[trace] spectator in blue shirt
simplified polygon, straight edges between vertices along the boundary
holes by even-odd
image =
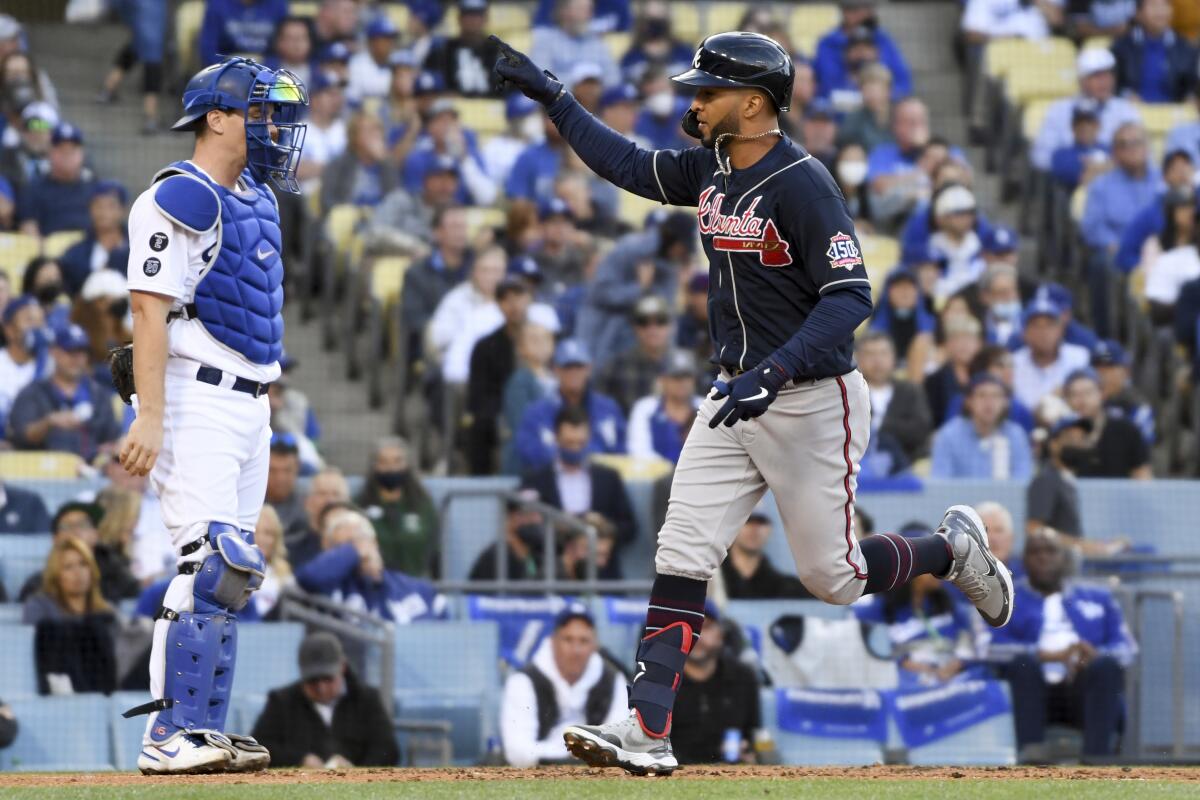
[[[449,98],[439,98],[430,107],[424,116],[424,130],[403,164],[402,175],[405,189],[414,197],[421,193],[426,174],[443,160],[451,159],[459,177],[456,203],[471,205],[489,205],[496,199],[497,187],[485,171],[483,160],[479,152],[475,132],[461,124],[457,108]]]
[[[1097,175],[1108,169],[1110,162],[1108,149],[1099,143],[1100,120],[1096,103],[1087,99],[1081,99],[1074,107],[1071,118],[1072,142],[1055,150],[1051,156],[1050,171],[1053,178],[1068,192],[1072,192],[1081,184],[1086,185]]]
[[[1081,39],[1096,36],[1114,37],[1123,34],[1127,30],[1135,15],[1137,4],[1136,0],[1068,0],[1066,8],[1070,29],[1074,31],[1074,35]]]
[[[553,25],[546,25],[535,22],[529,57],[543,68],[565,79],[579,63],[589,62],[599,67],[604,77],[603,81],[605,86],[615,85],[621,81],[621,74],[599,32],[593,29],[594,9],[592,0],[556,0]]]
[[[54,373],[48,378],[33,382],[19,393],[13,403],[8,423],[11,440],[18,449],[74,452],[90,463],[99,452],[110,450],[121,433],[120,423],[114,417],[110,393],[88,376],[88,338],[79,326],[70,325],[58,331],[51,352],[55,365]]]
[[[973,377],[963,401],[963,413],[947,421],[934,435],[931,477],[1005,480],[1028,479],[1032,472],[1032,457],[1027,434],[1019,425],[1007,419],[1008,391],[999,378],[985,372]]]
[[[540,468],[552,462],[556,453],[554,422],[563,405],[584,407],[591,425],[591,438],[587,453],[624,453],[626,449],[626,422],[620,408],[614,400],[593,390],[590,385],[592,361],[584,346],[578,340],[568,339],[559,343],[554,356],[554,371],[559,385],[554,393],[529,405],[525,411],[515,435],[515,446],[520,468],[524,471]]]
[[[0,534],[29,533],[41,534],[50,532],[51,524],[50,516],[43,500],[37,493],[0,481]]]
[[[682,132],[679,121],[690,105],[690,99],[676,93],[663,68],[652,67],[644,71],[639,85],[642,98],[642,109],[635,122],[634,133],[648,141],[652,149],[679,149],[693,144]]]
[[[544,140],[527,146],[518,156],[512,167],[505,185],[505,193],[509,200],[522,199],[545,203],[554,197],[554,183],[561,168],[565,152],[565,142],[549,118],[543,115]]]
[[[199,38],[199,56],[203,65],[216,64],[223,55],[245,55],[260,59],[267,53],[274,32],[281,21],[288,16],[288,0],[207,0]]]
[[[1195,92],[1197,80],[1197,50],[1181,36],[1170,29],[1172,10],[1169,0],[1139,0],[1136,23],[1131,30],[1113,43],[1112,50],[1117,62],[1118,91],[1147,103],[1177,103],[1189,98]]]
[[[928,256],[932,231],[931,203],[927,200],[921,200],[913,208],[901,231],[901,261],[911,267]],[[962,155],[955,148],[950,151],[951,155],[934,168],[931,175],[932,191],[936,192],[950,184],[959,184],[969,189],[973,187],[973,176]],[[986,243],[992,234],[992,223],[986,216],[983,209],[977,209],[975,215],[975,231],[981,241]]]
[[[1124,229],[1115,258],[1115,266],[1123,272],[1132,272],[1141,261],[1143,246],[1147,239],[1160,235],[1165,231],[1166,219],[1163,201],[1167,192],[1174,190],[1190,190],[1194,185],[1196,159],[1185,149],[1168,149],[1163,161],[1163,180],[1166,188],[1154,200],[1143,207]],[[1198,209],[1200,207],[1200,189],[1196,193]],[[1200,137],[1200,128],[1196,133]]]
[[[1007,419],[1019,425],[1027,435],[1032,433],[1037,425],[1032,411],[1013,394],[1014,368],[1013,354],[1008,348],[1001,345],[991,344],[982,347],[969,363],[968,370],[971,375],[987,373],[998,379],[1008,393],[1008,404]],[[946,420],[952,419],[962,413],[964,394],[957,393],[948,399],[946,407]]]
[[[1159,177],[1148,161],[1146,131],[1140,123],[1129,121],[1118,128],[1113,139],[1114,168],[1094,180],[1088,188],[1084,212],[1080,227],[1082,236],[1090,251],[1087,257],[1087,268],[1092,307],[1092,319],[1097,333],[1103,336],[1109,333],[1108,285],[1112,266],[1125,228],[1142,208],[1155,198],[1159,185]]]
[[[883,296],[876,305],[870,324],[871,329],[885,331],[891,340],[897,356],[897,366],[907,370],[909,380],[916,382],[923,380],[925,366],[934,346],[933,338],[937,323],[936,317],[925,307],[915,276],[909,269],[895,268],[889,274],[884,287]]]
[[[641,12],[635,21],[632,39],[629,48],[619,62],[625,80],[636,84],[640,81],[647,69],[656,67],[670,74],[677,74],[689,68],[694,50],[693,45],[677,40],[672,33],[668,3],[663,0],[650,0],[643,5]]]
[[[668,359],[666,368],[659,380],[659,392],[642,398],[633,403],[630,413],[628,433],[629,454],[634,457],[653,460],[660,459],[677,464],[687,434],[695,420],[702,398],[696,395],[696,361],[690,352],[675,350]]]
[[[365,515],[355,510],[344,508],[333,510],[326,516],[322,538],[322,553],[295,570],[295,577],[298,585],[305,590],[323,595],[334,601],[398,624],[405,624],[419,620],[444,619],[449,615],[446,600],[428,581],[385,568],[373,525]]]
[[[83,239],[70,247],[59,260],[65,290],[72,298],[78,294],[87,278],[92,272],[101,269],[111,269],[125,276],[129,252],[125,223],[127,194],[123,186],[115,181],[99,181],[93,186],[88,205],[90,224]]]
[[[1011,686],[1017,742],[1023,760],[1032,760],[1044,741],[1047,724],[1056,723],[1082,728],[1084,757],[1113,755],[1123,713],[1124,670],[1133,664],[1138,649],[1115,598],[1106,587],[1068,583],[1069,560],[1062,538],[1049,530],[1028,535],[1023,558],[1029,582],[1017,586],[1011,623],[993,633],[988,653],[995,658],[1011,657],[999,670]]]
[[[34,179],[20,193],[18,215],[22,232],[36,236],[44,236],[63,230],[85,230],[88,225],[88,200],[95,180],[90,169],[84,163],[83,135],[79,128],[67,122],[59,122],[51,136],[51,146],[48,156],[49,167],[47,173]]]
[[[852,607],[860,622],[885,625],[898,666],[901,686],[927,686],[940,684],[967,676],[966,662],[975,658],[971,618],[956,594],[947,590],[940,580],[929,574],[923,574],[901,587],[885,593],[870,595]],[[874,535],[887,537],[895,545],[902,564],[912,548],[906,540],[930,534],[928,526],[919,522],[908,522],[897,534],[883,533]]]
[[[631,24],[632,16],[630,0],[588,0],[587,5],[591,8],[587,30],[596,34],[628,30]],[[532,20],[535,27],[553,26],[560,7],[566,4],[563,0],[540,0]]]
[[[839,27],[823,36],[818,43],[814,60],[814,65],[819,91],[822,96],[829,97],[835,90],[844,89],[856,90],[852,77],[859,64],[848,63],[847,56],[852,31],[865,27],[873,36],[879,60],[891,71],[893,79],[892,90],[894,98],[898,99],[912,94],[912,80],[910,70],[898,46],[886,31],[880,27],[875,12],[875,0],[843,0],[841,7],[841,21]]]

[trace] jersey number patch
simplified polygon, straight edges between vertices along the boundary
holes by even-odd
[[[780,267],[792,264],[792,259],[789,253],[790,245],[780,237],[773,220],[767,218],[761,236],[757,238],[749,238],[730,236],[714,236],[712,242],[714,250],[733,252],[757,252],[762,265],[770,267]]]
[[[830,242],[826,254],[829,259],[831,268],[841,268],[852,269],[863,264],[861,253],[852,236],[839,232],[830,238]]]

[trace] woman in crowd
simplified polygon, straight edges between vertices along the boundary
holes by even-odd
[[[411,468],[408,444],[398,437],[387,437],[379,441],[374,448],[366,481],[356,500],[374,526],[385,568],[417,577],[430,577],[438,535],[438,518],[432,500]]]
[[[262,586],[250,597],[259,618],[267,619],[277,605],[283,591],[295,582],[287,554],[287,550],[283,535],[283,527],[277,511],[269,504],[264,504],[255,529],[254,540],[257,547],[263,552],[266,568]]]
[[[29,261],[24,271],[22,281],[22,294],[32,295],[37,299],[43,310],[47,325],[56,330],[69,324],[70,308],[66,303],[62,271],[57,261],[45,256],[37,256]]]
[[[142,587],[132,573],[130,553],[134,532],[137,526],[141,510],[142,496],[134,491],[110,486],[99,494],[96,501],[104,513],[98,525],[98,541],[94,548],[93,553],[100,575],[100,588],[102,596],[111,602],[138,597]]]
[[[55,541],[43,570],[41,588],[25,601],[22,618],[24,624],[34,625],[43,620],[61,620],[80,619],[89,615],[112,615],[112,609],[101,593],[99,569],[90,549],[84,542],[73,536],[63,536]]]
[[[867,180],[867,151],[858,142],[847,142],[839,148],[835,162],[835,177],[846,199],[848,209],[860,232],[869,232],[872,228],[870,221],[871,215],[869,186]]]
[[[1143,262],[1146,266],[1144,294],[1148,301],[1151,321],[1157,326],[1171,326],[1174,320],[1174,308],[1183,284],[1200,277],[1200,254],[1197,249],[1198,232],[1196,208],[1193,193],[1190,189],[1170,189],[1163,199],[1164,228],[1157,241],[1157,252],[1148,255]],[[1155,250],[1152,244],[1147,246],[1147,250]]]

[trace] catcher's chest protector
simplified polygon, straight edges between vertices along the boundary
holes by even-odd
[[[187,161],[171,165],[156,176],[156,180],[166,179],[155,196],[160,208],[186,227],[201,232],[217,227],[218,246],[196,288],[194,300],[196,315],[216,340],[239,353],[252,363],[270,364],[278,360],[282,352],[283,322],[281,311],[283,302],[281,240],[277,205],[269,188],[254,181],[247,170],[242,172],[241,180],[248,190],[244,193],[234,192],[212,181]],[[212,204],[212,193],[216,197],[219,213],[214,215],[208,228],[194,227],[210,222],[201,215],[199,219],[184,219],[182,214],[171,214],[170,204],[188,205],[188,194],[196,198],[195,205]],[[192,194],[206,190],[211,193],[207,196]]]

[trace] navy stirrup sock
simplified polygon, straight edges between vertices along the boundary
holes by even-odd
[[[661,738],[669,735],[672,710],[687,655],[700,635],[704,620],[704,604],[708,582],[670,575],[657,575],[652,589],[643,638],[638,648],[635,678],[630,688],[630,705],[636,712],[643,730],[651,737]]]
[[[867,564],[868,579],[863,594],[885,592],[903,585],[918,575],[928,573],[938,576],[945,575],[951,566],[952,555],[948,541],[941,535],[930,535],[914,538],[907,538],[890,532],[866,537],[858,542]]]

